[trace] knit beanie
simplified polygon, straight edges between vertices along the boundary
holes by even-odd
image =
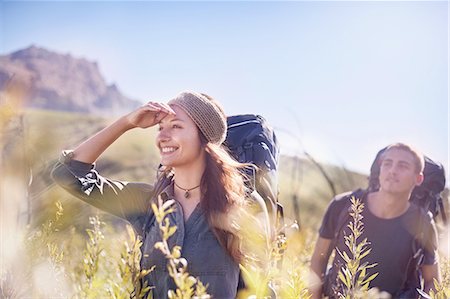
[[[185,111],[194,122],[209,142],[219,145],[225,140],[227,128],[226,117],[222,109],[217,102],[205,95],[189,91],[187,92],[183,92],[167,103],[170,105],[176,105]]]

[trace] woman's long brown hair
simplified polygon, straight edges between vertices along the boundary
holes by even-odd
[[[202,191],[201,198],[201,205],[209,225],[212,231],[221,245],[225,249],[235,262],[239,263],[243,257],[240,246],[240,241],[235,229],[233,229],[233,220],[229,217],[236,211],[248,204],[245,187],[245,176],[241,170],[247,167],[252,167],[252,164],[242,164],[233,159],[227,151],[221,146],[208,143],[203,134],[199,130],[199,135],[206,154],[206,166],[200,182]],[[158,176],[158,181],[156,185],[161,184],[169,175],[172,171],[172,167],[163,167],[162,171]]]
[[[243,256],[241,251],[239,238],[232,226],[233,219],[227,216],[234,214],[236,208],[238,209],[247,205],[245,190],[244,178],[240,170],[249,166],[240,163],[234,160],[223,147],[208,143],[205,147],[206,155],[206,167],[201,180],[202,192],[202,206],[204,210],[209,224],[212,230],[219,242],[236,262],[240,262]]]
[[[239,262],[242,260],[243,256],[241,249],[239,237],[233,227],[234,223],[231,215],[233,215],[248,203],[245,188],[245,177],[243,169],[247,167],[255,167],[251,164],[246,164],[240,163],[233,159],[223,146],[210,143],[197,127],[201,142],[206,154],[206,166],[200,182],[202,191],[201,198],[201,204],[206,216],[209,226],[223,248],[225,248],[234,261]],[[223,109],[219,103],[207,94],[201,94],[212,102],[211,103],[217,107],[225,117]],[[164,170],[165,175],[160,176],[159,180],[163,179],[172,170],[169,168]]]

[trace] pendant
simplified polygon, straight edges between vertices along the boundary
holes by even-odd
[[[174,182],[175,186],[181,190],[185,192],[183,196],[187,199],[191,197],[190,191],[194,190],[195,189],[200,187],[200,183],[198,186],[192,188],[186,189],[181,187],[176,184],[176,182]]]

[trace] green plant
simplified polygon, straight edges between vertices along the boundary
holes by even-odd
[[[446,299],[450,298],[450,259],[443,254],[441,261],[441,265],[442,279],[440,283],[435,279],[433,279],[434,290],[430,290],[428,294],[423,291],[419,290],[418,291],[422,297],[429,299]]]
[[[177,299],[200,298],[205,299],[211,297],[207,292],[207,286],[203,285],[199,279],[188,274],[187,267],[187,260],[181,257],[181,246],[175,246],[170,250],[167,240],[177,231],[177,226],[171,226],[169,220],[166,216],[174,211],[172,205],[175,203],[174,200],[170,200],[163,202],[161,198],[158,198],[158,206],[153,202],[151,206],[155,216],[156,220],[159,224],[159,228],[162,234],[162,241],[156,243],[155,248],[159,249],[165,256],[168,262],[167,267],[170,275],[174,281],[177,289],[168,291],[168,297],[171,299]]]
[[[33,247],[39,250],[34,250],[31,252],[34,256],[35,259],[44,259],[49,257],[52,262],[56,265],[61,265],[64,257],[64,251],[54,235],[55,233],[59,232],[58,224],[60,220],[63,215],[64,210],[62,205],[60,201],[55,202],[56,210],[54,218],[48,219],[41,225],[41,228],[31,233],[28,239],[28,245]]]
[[[444,285],[444,283],[440,283],[435,279],[433,279],[434,289],[430,290],[428,294],[423,291],[419,290],[418,291],[422,297],[426,298],[427,299],[448,299],[450,296],[450,289],[449,291],[448,285]]]
[[[109,279],[110,289],[107,291],[111,298],[118,299],[139,298],[144,298],[148,293],[151,297],[151,288],[146,281],[142,284],[143,278],[151,272],[155,268],[141,270],[140,263],[142,254],[140,249],[142,245],[142,241],[140,237],[137,236],[131,226],[127,224],[126,228],[129,241],[124,242],[120,257],[117,261],[118,269],[120,280]]]
[[[97,271],[98,271],[99,265],[98,266],[100,255],[104,249],[102,245],[102,240],[105,238],[101,229],[106,224],[100,220],[98,214],[94,217],[89,217],[89,222],[93,225],[93,229],[87,229],[86,231],[89,237],[87,241],[86,246],[84,253],[84,260],[83,258],[84,266],[84,271],[87,281],[87,287],[90,288],[92,287],[92,282]]]
[[[369,284],[379,273],[375,273],[367,277],[367,270],[376,266],[376,263],[370,264],[361,261],[371,252],[370,243],[365,237],[363,240],[357,240],[362,236],[364,228],[362,212],[364,208],[364,204],[358,199],[351,197],[351,210],[350,215],[352,219],[347,226],[351,232],[350,234],[344,236],[345,244],[349,250],[350,255],[345,251],[336,250],[345,263],[338,273],[338,277],[343,287],[338,292],[339,298],[343,299],[368,298]]]
[[[276,228],[276,231],[271,234],[267,233],[265,227],[265,221],[252,213],[247,213],[243,212],[237,217],[239,224],[239,233],[242,237],[244,253],[245,258],[242,262],[241,267],[242,273],[246,283],[246,289],[239,292],[238,298],[271,298],[274,296],[281,298],[293,298],[306,299],[311,297],[307,288],[308,258],[306,258],[308,245],[306,247],[305,234],[300,233],[296,222]]]
[[[311,297],[308,287],[310,270],[309,268],[310,258],[312,253],[315,235],[310,229],[305,229],[299,232],[298,227],[294,226],[291,230],[287,230],[287,236],[286,249],[283,255],[283,266],[279,275],[275,278],[279,284],[278,293],[280,298],[290,298],[307,299]]]
[[[243,254],[243,258],[240,265],[242,275],[245,281],[246,289],[240,291],[237,297],[242,298],[254,297],[257,298],[266,298],[276,291],[277,285],[274,278],[278,276],[279,270],[278,266],[287,243],[286,238],[280,235],[277,239],[275,232],[270,232],[267,225],[267,218],[263,213],[259,214],[253,211],[253,205],[247,209],[238,208],[227,214],[228,220],[236,226],[236,234],[239,235],[241,242],[241,250]]]
[[[28,262],[27,267],[22,270],[28,274],[32,281],[31,288],[37,297],[62,296],[67,289],[66,287],[67,281],[67,277],[64,264],[65,250],[57,236],[60,230],[60,224],[64,210],[60,201],[55,201],[56,210],[54,216],[46,220],[38,229],[28,231],[29,237],[25,239],[28,250]]]

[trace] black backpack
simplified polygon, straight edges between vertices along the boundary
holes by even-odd
[[[409,200],[422,208],[426,211],[430,211],[433,215],[435,219],[439,213],[441,214],[444,224],[448,223],[441,195],[441,193],[445,187],[445,172],[442,164],[432,160],[429,157],[425,156],[425,165],[423,173],[424,175],[424,180],[421,185],[415,187]],[[386,148],[379,151],[371,167],[368,190],[371,192],[379,190],[379,188],[380,160],[382,155]]]
[[[242,163],[250,163],[255,165],[257,169],[249,168],[245,171],[248,179],[246,184],[252,195],[257,200],[263,200],[269,214],[271,223],[278,225],[283,221],[283,209],[281,205],[278,201],[278,180],[277,173],[279,158],[279,145],[275,133],[273,129],[262,116],[258,115],[247,114],[243,115],[228,116],[227,121],[227,136],[224,145],[232,156],[238,161]]]
[[[258,115],[247,114],[243,115],[228,116],[227,121],[227,136],[224,145],[228,150],[231,156],[241,163],[251,163],[258,168],[247,168],[245,174],[248,179],[246,185],[250,197],[254,199],[263,208],[271,228],[268,232],[270,236],[275,237],[275,232],[279,228],[278,235],[284,236],[284,218],[283,207],[278,201],[278,178],[277,173],[279,158],[279,147],[275,133],[273,129],[262,116]],[[238,288],[239,290],[245,288],[245,282],[240,274]],[[268,287],[271,292],[270,298],[277,298],[276,293],[269,284]],[[278,267],[281,267],[281,259],[278,263]]]

